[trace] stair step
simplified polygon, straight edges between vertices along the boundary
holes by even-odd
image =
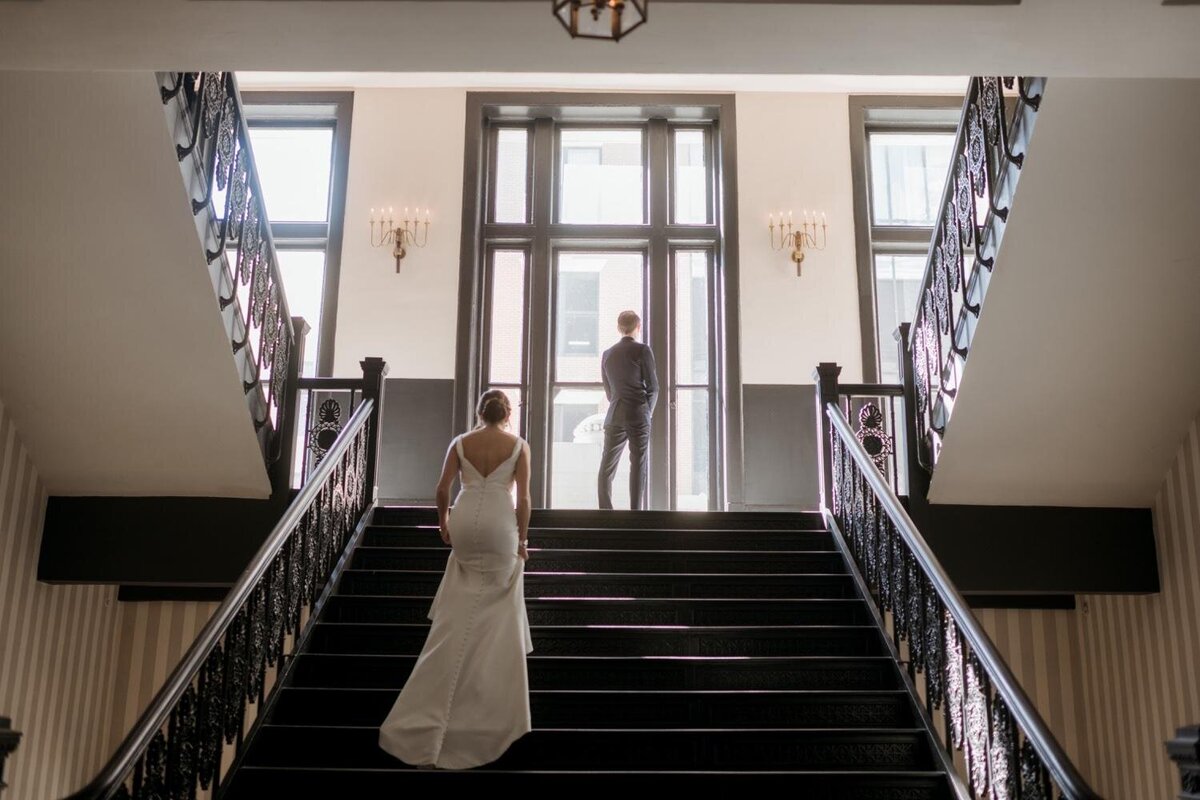
[[[681,598],[665,599],[609,600],[584,598],[570,598],[557,600],[531,599],[526,603],[531,625],[578,625],[601,624],[650,625],[736,625],[827,624],[840,625],[871,624],[873,620],[865,602],[857,599],[730,599],[702,600]],[[323,611],[323,620],[331,622],[366,622],[427,623],[431,602],[429,598],[358,595],[333,595]]]
[[[569,548],[587,548],[629,550],[729,550],[750,551],[769,550],[838,551],[832,535],[824,530],[754,530],[730,531],[701,529],[697,530],[593,528],[544,528],[530,528],[531,542],[544,549]],[[435,545],[440,543],[436,526],[389,526],[375,525],[366,530],[364,541],[366,546],[392,546]]]
[[[530,571],[555,572],[646,573],[844,573],[848,569],[841,554],[836,552],[769,551],[760,552],[675,550],[661,551],[644,550],[638,551],[595,549],[546,549],[532,548],[526,569]],[[352,567],[356,569],[395,570],[444,570],[449,551],[448,547],[387,547],[359,546],[353,554]]]
[[[531,516],[530,528],[557,527],[562,528],[585,527],[609,527],[629,529],[717,530],[728,531],[751,530],[825,530],[825,524],[821,512],[698,512],[661,511],[534,509]],[[436,509],[429,507],[402,507],[386,506],[375,509],[372,523],[378,525],[437,525]]]
[[[590,574],[537,572],[525,572],[525,592],[527,598],[552,597],[589,597],[612,598],[632,597],[749,598],[853,598],[858,596],[851,576],[843,574],[641,574],[601,573]],[[420,596],[432,598],[443,575],[443,571],[377,570],[351,570],[345,571],[338,589],[341,594]]]
[[[483,768],[461,771],[394,768],[371,770],[242,766],[224,797],[233,800],[289,796],[322,796],[356,798],[400,796],[407,791],[505,790],[540,793],[577,790],[583,787],[595,792],[626,790],[640,795],[650,790],[669,794],[688,793],[705,794],[733,791],[748,791],[764,797],[785,782],[789,794],[809,800],[950,800],[953,796],[944,773],[933,771],[830,771],[792,772],[633,771],[617,772],[572,771],[509,771]]]
[[[606,771],[637,769],[697,769],[722,770],[759,769],[883,770],[930,769],[933,764],[928,738],[922,729],[553,729],[541,728],[518,740],[493,766],[498,769],[583,769]],[[250,744],[245,763],[263,766],[286,766],[296,764],[319,767],[394,768],[401,764],[378,747],[378,727],[284,725],[265,724]]]
[[[530,697],[532,717],[540,727],[566,727],[585,719],[591,728],[652,728],[673,727],[738,728],[746,727],[819,728],[913,727],[915,721],[907,694],[900,690],[858,692],[781,690],[758,692],[732,691],[709,692],[697,691],[593,691],[533,690]],[[270,719],[271,723],[337,726],[368,726],[381,724],[397,698],[397,691],[385,689],[344,689],[284,687]]]
[[[745,657],[750,656],[873,656],[885,652],[876,626],[761,626],[739,627],[628,626],[533,626],[532,630],[534,651],[546,655],[579,656]],[[429,629],[425,624],[339,623],[317,622],[307,652],[414,655],[420,653]]]
[[[806,657],[717,659],[612,657],[567,657],[534,655],[528,656],[529,680],[533,689],[694,690],[737,690],[805,689],[858,690],[894,689],[900,686],[898,669],[892,658],[885,656],[857,658]],[[413,656],[324,654],[300,653],[289,683],[309,687],[401,689],[417,659]]]

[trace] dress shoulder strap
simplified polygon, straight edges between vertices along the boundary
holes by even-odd
[[[465,458],[462,442],[463,434],[455,437],[453,443],[461,463]]]
[[[510,456],[510,458],[514,458],[518,456],[522,449],[524,445],[524,440],[520,436],[516,436],[516,441],[513,452]]]

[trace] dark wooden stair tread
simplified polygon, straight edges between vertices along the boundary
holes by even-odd
[[[494,764],[470,771],[413,770],[377,749],[377,730],[416,661],[448,551],[438,540],[432,509],[380,508],[365,533],[258,727],[224,796],[233,799],[294,792],[376,797],[448,781],[471,787],[498,785],[556,790],[582,785],[645,791],[647,784],[669,790],[766,789],[782,785],[810,800],[948,800],[954,793],[871,611],[819,514],[535,511],[525,585],[535,650],[528,659],[534,729]]]

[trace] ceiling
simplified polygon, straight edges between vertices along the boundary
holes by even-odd
[[[949,94],[960,96],[965,92],[967,80],[964,76],[901,76],[815,75],[740,75],[601,73],[403,72],[291,72],[243,71],[238,73],[239,86],[244,90],[418,88],[468,88],[476,90],[715,92],[782,92],[854,94]]]
[[[155,82],[151,73],[0,73],[0,94],[5,122],[0,128],[0,183],[8,200],[0,227],[0,395],[51,495],[266,497],[269,492],[267,474],[221,318]]]
[[[362,72],[458,72],[809,75],[945,75],[1014,73],[1059,76],[1200,77],[1200,7],[1163,6],[1156,0],[1028,0],[1018,5],[934,5],[656,2],[647,25],[619,44],[571,40],[554,20],[547,0],[378,2],[350,0],[339,2],[198,2],[194,0],[55,0],[42,2],[0,2],[0,69],[211,69]]]
[[[1200,129],[1200,81],[1050,80],[1012,209],[932,484],[931,499],[943,503],[1141,507],[1150,506],[1200,404],[1200,372],[1195,365],[1200,346],[1200,258],[1195,247],[1196,220],[1200,218],[1200,164],[1195,159],[1196,131]]]

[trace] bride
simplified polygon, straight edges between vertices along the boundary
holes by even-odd
[[[531,729],[526,660],[532,646],[524,598],[523,578],[530,513],[530,451],[524,440],[505,431],[512,411],[505,393],[492,389],[482,395],[477,406],[478,428],[451,441],[437,488],[441,538],[452,547],[444,575],[430,609],[431,629],[413,670],[380,731],[379,747],[408,764],[453,769],[476,767],[498,759],[512,743]],[[461,474],[462,487],[452,509],[448,509],[451,484]],[[516,482],[515,510],[511,491]]]

